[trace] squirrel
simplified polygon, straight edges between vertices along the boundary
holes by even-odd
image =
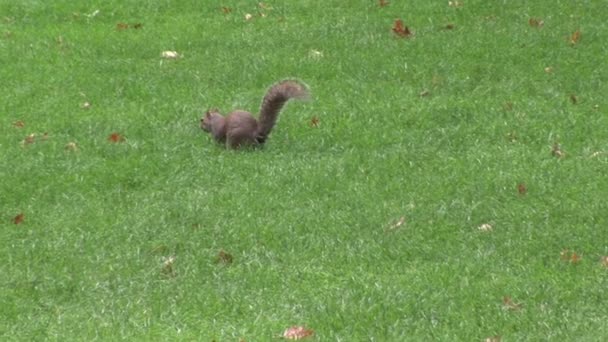
[[[225,116],[221,115],[217,109],[208,110],[200,120],[200,126],[203,131],[210,133],[217,142],[225,144],[227,148],[236,149],[246,146],[258,147],[263,145],[267,139],[277,120],[279,113],[288,100],[293,99],[306,99],[310,96],[307,86],[300,81],[292,80],[285,80],[274,84],[270,87],[262,101],[259,117],[257,121],[251,113],[241,110],[235,110]]]

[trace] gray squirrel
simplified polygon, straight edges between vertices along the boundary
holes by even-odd
[[[267,92],[262,101],[259,117],[257,120],[251,113],[241,110],[235,110],[225,116],[221,115],[217,109],[208,110],[201,119],[200,124],[201,129],[211,134],[215,140],[219,143],[225,144],[227,148],[236,149],[247,146],[260,146],[264,144],[276,123],[279,114],[284,105],[291,99],[307,99],[309,95],[308,87],[300,81],[292,80],[285,80],[272,85]]]

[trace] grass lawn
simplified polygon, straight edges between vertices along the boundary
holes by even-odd
[[[603,1],[392,1],[382,8],[377,1],[253,1],[20,1],[0,0],[0,257],[0,338],[4,341],[61,340],[108,340],[273,341],[292,325],[314,330],[313,341],[602,341],[608,336],[608,66],[606,7]],[[238,107],[256,112],[269,85],[288,76],[301,79],[311,87],[313,101],[289,103],[263,150],[227,151],[200,130],[197,123],[204,110],[215,106],[224,112]],[[391,30],[397,18],[413,33],[402,38]],[[162,51],[177,51],[181,58],[161,59]]]

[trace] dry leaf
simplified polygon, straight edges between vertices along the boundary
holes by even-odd
[[[74,142],[70,142],[65,145],[65,149],[69,151],[78,151],[78,148],[76,143]]]
[[[141,23],[137,23],[133,25],[133,29],[139,29],[143,28],[143,24]]]
[[[50,133],[46,132],[41,136],[41,140],[43,141],[47,141],[49,138],[49,134]]]
[[[250,13],[246,13],[244,17],[246,21],[248,21],[252,19],[253,17]]]
[[[444,27],[445,30],[453,30],[455,27],[455,25],[451,23],[447,24]]]
[[[323,57],[323,53],[320,51],[312,49],[312,50],[309,51],[309,57],[312,59],[319,59]]]
[[[384,7],[390,4],[389,3],[389,2],[385,0],[379,0],[378,3],[380,7]]]
[[[33,144],[35,141],[36,134],[34,133],[33,133],[29,135],[22,141],[22,145]]]
[[[460,1],[449,1],[448,4],[450,7],[459,7],[463,6],[463,3]]]
[[[309,127],[313,127],[315,128],[319,126],[320,122],[319,118],[317,116],[313,116],[310,121],[309,125],[311,126]]]
[[[525,195],[527,192],[527,188],[525,184],[524,183],[520,183],[517,185],[518,193],[521,195]]]
[[[233,261],[233,256],[221,249],[217,256],[216,262],[228,265],[226,264],[231,264]]]
[[[539,28],[543,26],[544,25],[544,21],[540,19],[534,18],[530,18],[529,21],[529,25],[532,27],[537,27]]]
[[[425,89],[419,93],[420,98],[421,97],[425,97],[429,95],[430,95],[430,91],[427,89]]]
[[[608,256],[605,256],[601,257],[601,262],[604,267],[608,268]]]
[[[495,335],[495,336],[488,337],[483,340],[485,342],[501,342],[501,337],[499,335]]]
[[[567,249],[565,249],[560,252],[560,258],[562,261],[566,261],[570,259],[570,251]]]
[[[19,214],[13,218],[13,223],[17,225],[22,223],[24,220],[24,213],[21,213]]]
[[[91,107],[91,103],[87,101],[85,101],[81,106],[82,109],[90,109]]]
[[[398,228],[403,225],[406,221],[406,220],[405,216],[401,216],[398,220],[390,225],[389,230],[394,230]]]
[[[570,97],[569,96],[571,102],[576,105],[578,103],[578,99],[576,95],[575,94],[571,94]]]
[[[120,31],[125,30],[129,28],[129,25],[126,23],[117,23],[116,25],[116,29]]]
[[[408,38],[412,36],[413,34],[409,28],[409,27],[405,26],[402,20],[401,19],[397,19],[394,23],[392,30],[394,33],[400,37]]]
[[[176,59],[181,57],[181,55],[175,51],[174,51],[166,50],[168,51],[164,51],[161,53],[161,57],[167,59]]]
[[[547,73],[551,73],[553,72],[553,68],[550,66],[546,67],[545,66],[544,71]]]
[[[166,275],[173,276],[175,275],[173,266],[176,258],[175,256],[171,256],[169,257],[164,259],[163,264],[162,262],[161,272]]]
[[[506,296],[504,297],[503,298],[503,306],[505,309],[512,310],[519,310],[522,308],[522,304],[520,303],[515,303],[510,296]]]
[[[297,340],[305,338],[313,335],[314,331],[310,329],[308,329],[302,326],[294,326],[285,330],[283,334],[283,338],[293,340]]]
[[[582,259],[582,257],[573,252],[570,257],[570,262],[573,264],[579,263]]]
[[[25,125],[23,121],[19,120],[18,120],[13,123],[13,126],[19,128],[23,128]]]
[[[581,35],[581,34],[580,30],[576,30],[570,37],[570,42],[572,45],[576,44],[580,41]]]
[[[222,8],[221,6],[221,9],[224,14],[228,14],[232,12],[232,9],[228,7],[223,6]]]
[[[478,227],[478,231],[479,230],[483,232],[488,232],[493,230],[493,226],[491,224],[485,223]]]
[[[125,140],[123,136],[118,133],[115,132],[111,134],[110,135],[108,138],[109,141],[113,143],[117,143],[122,142]]]
[[[561,158],[565,156],[565,152],[562,151],[561,146],[559,143],[554,143],[552,147],[552,153],[551,151],[552,156],[554,156],[558,158]]]

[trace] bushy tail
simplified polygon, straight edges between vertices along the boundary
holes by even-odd
[[[301,82],[294,80],[285,80],[273,85],[264,96],[261,107],[258,122],[258,129],[256,139],[259,144],[263,144],[273,128],[277,120],[279,112],[288,100],[293,99],[307,99],[309,96],[309,92],[307,86]]]

